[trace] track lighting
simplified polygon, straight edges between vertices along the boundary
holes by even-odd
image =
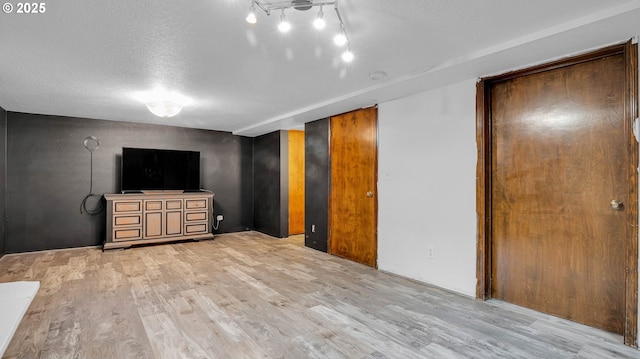
[[[336,35],[335,34],[334,40],[333,38],[335,44],[338,46],[343,46],[347,44],[348,40],[346,36],[343,32],[341,32]]]
[[[255,11],[256,7],[262,9],[267,15],[271,15],[271,12],[275,10],[281,10],[280,21],[278,25],[278,30],[282,33],[288,33],[292,28],[291,23],[287,21],[284,10],[292,8],[299,11],[306,11],[316,6],[320,7],[318,13],[313,22],[313,27],[318,30],[322,30],[327,26],[327,22],[324,17],[323,6],[332,4],[337,18],[338,32],[333,39],[334,43],[338,46],[342,47],[346,46],[345,50],[341,55],[343,62],[351,62],[354,58],[354,54],[351,50],[351,43],[347,33],[345,25],[338,7],[338,0],[289,0],[285,1],[259,0],[251,0],[250,10],[245,20],[251,24],[255,24],[257,20]]]
[[[326,26],[326,22],[323,17],[324,14],[323,13],[322,6],[320,6],[320,9],[316,18],[313,23],[314,27],[319,30],[321,30],[325,28]]]
[[[252,1],[249,14],[247,15],[246,20],[247,22],[251,24],[255,24],[257,21],[257,19],[255,13],[255,3],[256,2]]]
[[[284,7],[282,10],[282,12],[280,18],[280,23],[278,24],[278,28],[280,32],[285,33],[291,30],[291,25],[286,19],[284,11]]]
[[[341,56],[341,57],[343,61],[348,63],[353,61],[354,57],[354,55],[348,48]]]

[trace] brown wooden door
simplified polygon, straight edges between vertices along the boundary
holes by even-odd
[[[288,131],[288,145],[289,193],[289,235],[301,234],[305,233],[305,166],[304,131],[293,131]]]
[[[371,266],[376,267],[377,261],[377,108],[368,108],[336,116],[330,118],[330,145],[331,181],[329,219],[330,232],[329,241],[329,253]]]
[[[494,83],[491,89],[492,153],[491,204],[492,264],[491,295],[496,298],[616,333],[623,334],[625,314],[625,251],[627,240],[627,208],[629,204],[628,143],[625,128],[625,59],[622,53]],[[623,204],[616,210],[611,201],[619,201]]]

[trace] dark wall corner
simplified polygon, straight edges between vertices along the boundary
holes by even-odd
[[[7,112],[0,106],[0,258],[6,253],[6,249],[5,245],[6,241],[6,197],[7,189],[6,180],[7,146]]]
[[[327,252],[328,237],[328,207],[330,170],[329,147],[329,118],[306,123],[305,128],[305,246],[325,252]]]
[[[243,144],[242,147],[242,175],[241,196],[242,210],[241,217],[243,220],[243,226],[242,230],[250,230],[254,229],[254,188],[253,147],[254,139],[249,137],[242,137]]]
[[[288,131],[280,131],[281,135],[280,142],[280,201],[280,215],[281,237],[283,238],[289,236],[289,146]]]
[[[257,137],[253,139],[253,177],[254,229],[269,235],[280,238],[288,237],[288,187],[286,187],[288,180],[288,164],[283,166],[283,161],[287,162],[287,154],[282,152],[283,148],[282,142],[287,142],[288,138],[286,131],[277,131]]]

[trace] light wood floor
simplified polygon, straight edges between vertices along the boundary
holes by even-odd
[[[40,280],[41,288],[5,354],[5,358],[397,358],[639,358],[640,351],[623,346],[621,337],[497,301],[481,302],[377,271],[364,266],[303,247],[300,238],[280,240],[253,232],[219,236],[214,240],[161,245],[104,252],[91,248],[5,256],[0,262],[0,281]]]

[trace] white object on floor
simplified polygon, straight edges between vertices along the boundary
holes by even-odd
[[[21,320],[29,307],[39,288],[41,282],[35,281],[22,281],[18,282],[0,283],[0,357],[2,357],[18,327]]]

